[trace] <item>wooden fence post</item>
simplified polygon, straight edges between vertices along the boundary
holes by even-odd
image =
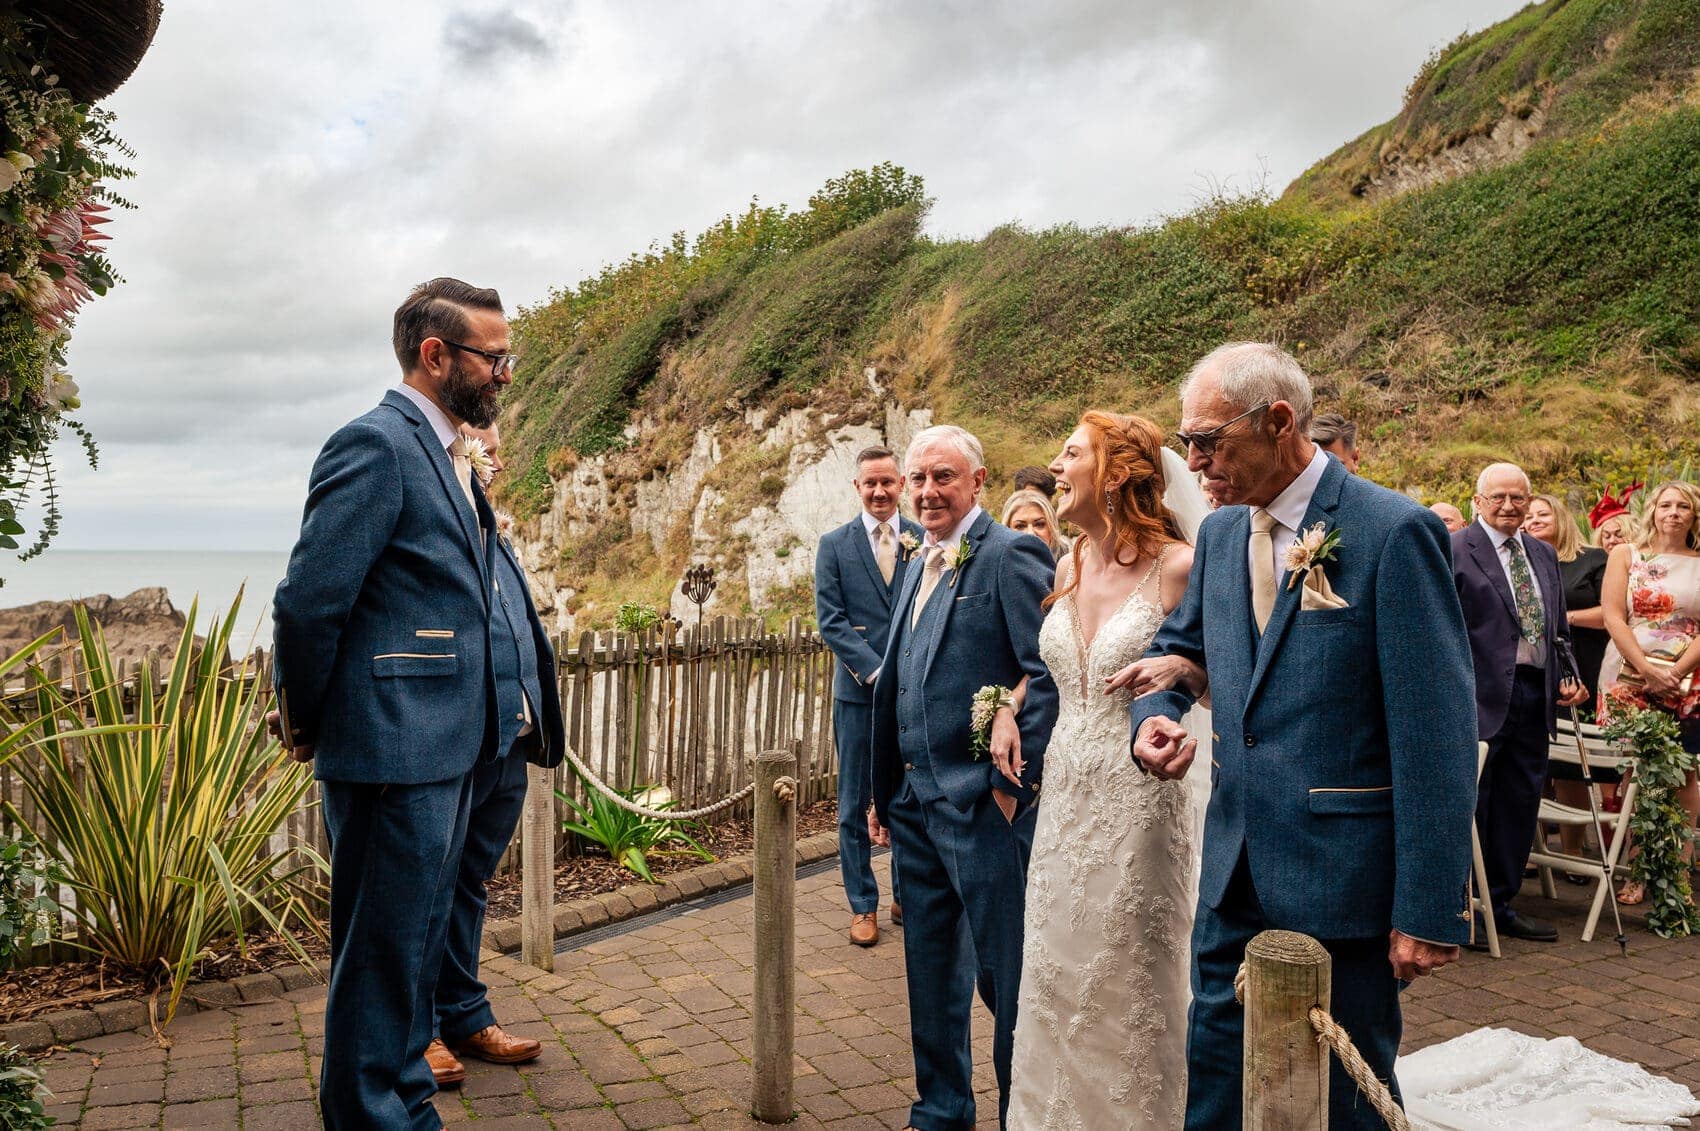
[[[754,965],[753,1088],[752,1114],[764,1123],[786,1123],[793,1117],[793,1065],[795,1026],[794,904],[796,875],[796,757],[788,750],[771,750],[755,758]]]
[[[1243,1126],[1248,1131],[1328,1131],[1329,1049],[1320,1042],[1308,1016],[1313,1007],[1331,1008],[1331,956],[1315,938],[1289,931],[1269,930],[1258,934],[1247,946],[1245,955],[1243,1076]]]
[[[539,969],[554,972],[553,896],[555,833],[555,819],[551,770],[535,765],[527,765],[528,786],[522,816],[521,914],[522,940],[522,962]]]

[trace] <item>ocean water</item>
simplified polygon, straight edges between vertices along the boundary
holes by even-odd
[[[176,608],[186,612],[198,596],[202,624],[212,612],[226,613],[245,584],[232,642],[246,644],[251,634],[261,646],[270,647],[271,627],[269,616],[271,597],[286,569],[288,554],[281,552],[164,551],[80,551],[51,549],[32,561],[20,562],[11,553],[0,557],[0,609],[44,601],[62,601],[97,595],[125,596],[139,588],[164,586]]]

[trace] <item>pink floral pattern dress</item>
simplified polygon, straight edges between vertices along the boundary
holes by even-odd
[[[1700,556],[1675,554],[1637,554],[1630,563],[1628,581],[1628,621],[1639,645],[1650,658],[1675,661],[1700,632]],[[1642,688],[1617,682],[1625,662],[1614,643],[1607,647],[1600,674],[1599,719],[1602,725],[1610,722],[1613,712],[1654,706],[1670,711],[1680,720],[1700,718],[1700,682],[1677,702],[1666,700],[1649,701]]]

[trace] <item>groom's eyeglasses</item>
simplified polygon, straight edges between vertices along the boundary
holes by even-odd
[[[495,353],[465,344],[441,338],[444,344],[455,349],[475,354],[490,360],[492,377],[498,377],[506,373],[511,375],[519,361],[518,355],[510,353]]]
[[[1211,457],[1223,437],[1223,432],[1234,424],[1270,407],[1270,402],[1264,402],[1214,428],[1205,431],[1190,433],[1177,431],[1174,436],[1181,446],[1183,455],[1194,449],[1205,458]]]

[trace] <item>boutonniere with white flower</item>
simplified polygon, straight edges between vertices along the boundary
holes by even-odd
[[[511,546],[513,541],[514,519],[511,513],[501,509],[493,509],[498,536]]]
[[[908,561],[919,551],[921,545],[920,541],[912,532],[904,531],[900,536],[898,541],[902,554],[903,560]]]
[[[973,555],[973,546],[965,536],[957,544],[947,557],[945,567],[952,572],[947,587],[953,588],[957,581],[961,570]]]
[[[460,438],[463,444],[465,453],[472,471],[477,477],[481,487],[488,488],[495,474],[495,468],[486,445],[481,439],[463,433]]]
[[[1325,523],[1319,521],[1306,530],[1302,531],[1299,538],[1287,549],[1285,560],[1285,565],[1288,572],[1287,590],[1291,590],[1304,576],[1328,561],[1337,560],[1336,552],[1340,542],[1340,529],[1327,530]]]

